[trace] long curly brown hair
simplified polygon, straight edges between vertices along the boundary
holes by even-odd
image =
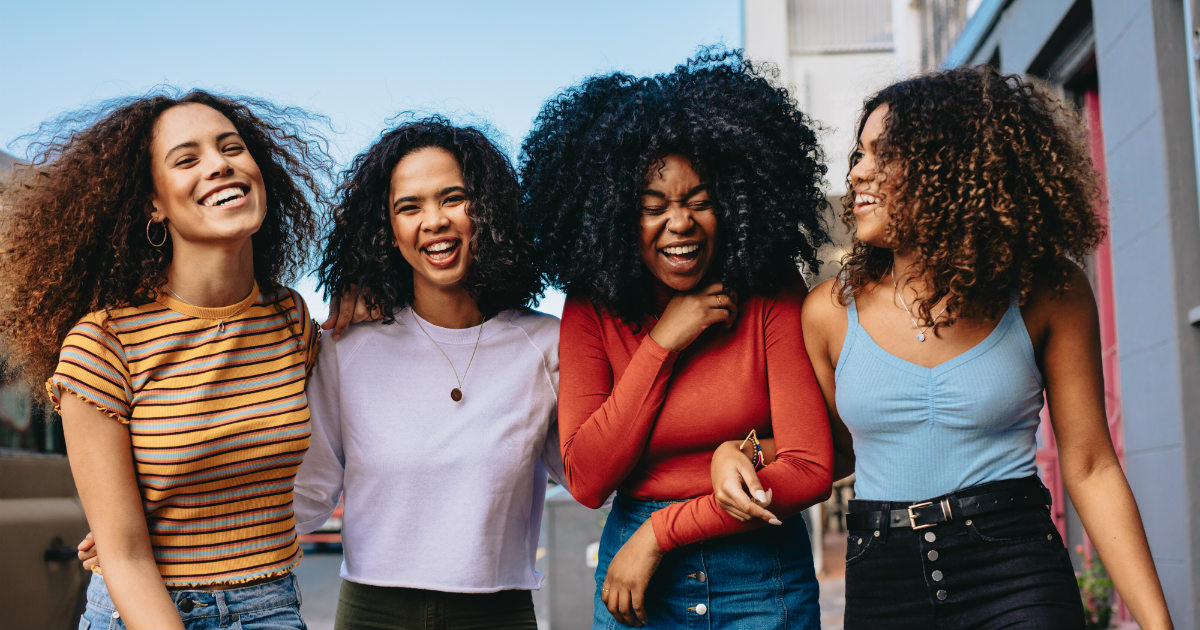
[[[1016,75],[1004,75],[987,65],[928,74],[890,85],[866,100],[856,129],[860,136],[868,116],[882,104],[889,107],[875,150],[876,173],[891,214],[885,238],[898,249],[916,253],[911,277],[925,277],[929,289],[917,303],[922,325],[933,325],[931,310],[945,297],[947,317],[936,322],[934,332],[960,318],[994,318],[1004,311],[1015,294],[1023,304],[1036,285],[1063,292],[1074,264],[1079,263],[1102,239],[1106,230],[1093,210],[1100,191],[1080,118],[1056,97]],[[837,293],[843,306],[890,272],[894,250],[856,241],[845,259]],[[848,179],[841,218],[853,229],[853,188]],[[851,168],[858,162],[857,149],[850,157]]]
[[[54,372],[60,344],[73,325],[86,313],[151,302],[165,284],[172,255],[170,238],[159,248],[150,245],[146,233],[154,187],[151,176],[149,150],[154,123],[163,112],[180,104],[199,103],[216,109],[233,123],[263,174],[268,199],[265,221],[252,238],[255,279],[264,293],[296,279],[305,269],[319,229],[316,208],[324,206],[331,164],[325,142],[312,123],[324,120],[302,110],[275,106],[259,99],[225,97],[194,89],[181,97],[162,94],[108,101],[93,109],[72,112],[40,126],[30,147],[31,162],[18,167],[0,199],[4,217],[0,233],[0,338],[10,368],[19,369],[29,385],[37,388]]]

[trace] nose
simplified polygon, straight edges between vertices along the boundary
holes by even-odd
[[[209,179],[232,175],[233,168],[226,155],[220,151],[213,151],[208,159]]]
[[[851,186],[855,187],[868,180],[872,177],[874,170],[873,158],[864,154],[854,163],[849,172]]]
[[[667,212],[667,220],[666,229],[672,233],[683,234],[690,232],[695,225],[695,221],[691,210],[686,204],[678,203],[672,203]]]
[[[438,232],[450,225],[450,221],[448,215],[439,204],[433,203],[428,205],[422,213],[422,220],[421,227],[423,231],[432,232]]]

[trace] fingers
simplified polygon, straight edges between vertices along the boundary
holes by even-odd
[[[341,297],[336,295],[329,305],[329,313],[326,319],[322,322],[321,327],[324,330],[330,330],[334,328],[339,318]]]
[[[89,531],[81,541],[77,545],[77,550],[82,553],[91,549],[94,545],[94,538],[92,532]]]
[[[631,592],[631,606],[633,615],[640,626],[646,624],[648,620],[646,614],[644,606],[644,591],[639,590]]]

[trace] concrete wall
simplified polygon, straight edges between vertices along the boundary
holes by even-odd
[[[1183,6],[1179,0],[1099,0],[1091,3],[1109,187],[1125,449],[1126,471],[1141,508],[1152,553],[1177,627],[1200,628],[1200,516],[1195,508],[1200,489],[1200,330],[1189,324],[1188,310],[1200,304],[1200,237],[1190,116],[1193,101],[1187,79]],[[1054,31],[1075,2],[1068,0],[1014,0],[973,54],[972,64],[998,56],[1003,72],[1027,72],[1038,55],[1064,43],[1053,41]]]

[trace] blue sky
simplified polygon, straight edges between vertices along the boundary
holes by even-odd
[[[602,2],[445,0],[379,2],[251,1],[236,2],[25,2],[4,4],[0,33],[0,149],[23,158],[26,147],[20,137],[55,115],[115,97],[142,94],[161,84],[256,96],[326,114],[332,120],[331,150],[343,164],[368,145],[398,112],[444,113],[461,122],[489,122],[512,155],[544,99],[590,74],[619,70],[639,74],[666,71],[695,52],[699,45],[722,42],[731,47],[741,47],[741,2],[734,0],[607,0]],[[310,287],[303,287],[315,312],[325,311]],[[546,310],[558,312],[559,295],[547,298]]]

